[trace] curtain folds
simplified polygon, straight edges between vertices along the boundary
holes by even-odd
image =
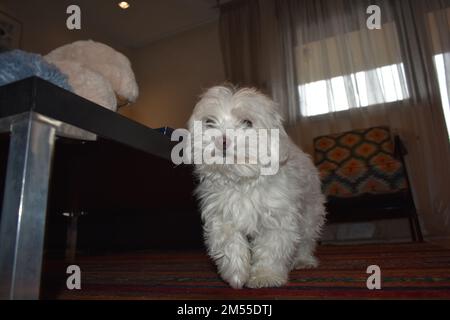
[[[227,79],[235,84],[256,86],[271,95],[279,105],[291,137],[306,151],[311,153],[313,138],[320,135],[380,125],[388,125],[394,133],[399,133],[408,148],[407,164],[412,184],[413,192],[426,233],[431,236],[450,235],[450,151],[449,136],[445,121],[445,106],[442,88],[450,92],[450,0],[428,0],[424,1],[406,0],[242,0],[233,2],[221,7],[220,30]],[[380,29],[370,30],[367,26],[367,9],[371,4],[380,7]],[[436,68],[437,58],[442,63],[439,76]]]
[[[220,24],[219,28],[222,51],[224,58],[225,73],[228,81],[236,85],[245,86],[254,86],[258,87],[264,84],[261,80],[264,77],[260,74],[262,69],[261,62],[261,25],[260,6],[258,0],[250,0],[248,1],[235,1],[225,4],[221,7]]]

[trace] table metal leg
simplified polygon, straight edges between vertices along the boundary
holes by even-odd
[[[40,286],[48,191],[52,156],[54,147],[55,131],[54,127],[37,119],[30,113],[29,117],[25,117],[12,124],[2,213],[0,227],[0,299],[38,299]]]

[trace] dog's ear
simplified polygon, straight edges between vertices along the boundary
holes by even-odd
[[[284,164],[287,160],[289,156],[289,148],[290,140],[283,126],[279,129],[279,148],[278,153],[279,151],[279,162],[280,164]]]
[[[290,139],[285,129],[283,124],[284,120],[278,111],[280,106],[267,96],[263,95],[258,95],[258,104],[265,109],[265,111],[260,118],[262,122],[266,128],[274,129],[278,129],[278,144],[274,145],[272,143],[270,144],[271,154],[278,154],[279,164],[284,164],[287,160],[289,155],[289,151]]]
[[[283,124],[284,120],[278,111],[279,105],[270,99],[270,105],[269,107],[271,111],[270,115],[272,123],[271,127],[279,130],[279,147],[277,152],[279,153],[279,161],[281,165],[288,159],[289,153],[289,149],[290,139],[285,129]]]

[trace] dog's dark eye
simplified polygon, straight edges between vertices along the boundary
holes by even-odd
[[[211,128],[215,127],[216,123],[214,120],[215,119],[209,118],[208,117],[205,121],[205,125],[207,128]]]
[[[248,120],[243,120],[242,123],[244,126],[249,128],[253,127],[253,125],[252,121]]]

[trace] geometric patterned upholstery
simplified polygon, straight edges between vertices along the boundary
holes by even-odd
[[[408,188],[405,172],[401,161],[395,158],[393,141],[388,127],[383,126],[366,129],[354,130],[342,133],[322,136],[314,138],[315,163],[320,172],[322,181],[322,188],[325,195],[336,197],[353,197],[367,193],[372,194],[383,194],[397,192]]]

